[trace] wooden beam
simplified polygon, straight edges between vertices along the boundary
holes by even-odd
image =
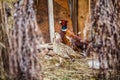
[[[49,19],[49,24],[50,36],[50,41],[53,42],[54,34],[55,30],[54,29],[54,20],[53,7],[53,0],[48,0],[48,7]]]
[[[72,20],[72,7],[71,0],[68,0],[68,5],[70,13],[70,17]]]
[[[77,18],[78,14],[78,0],[68,0],[69,4],[71,17],[72,21],[73,29],[73,31],[76,35],[78,32],[78,16]]]

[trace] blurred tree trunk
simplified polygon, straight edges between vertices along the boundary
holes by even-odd
[[[8,25],[4,23],[6,22],[5,19],[6,21],[5,16],[5,6],[3,1],[1,1],[0,4],[0,24],[1,22],[0,27],[0,45],[1,43],[0,48],[0,80],[7,80],[8,78],[7,74],[9,70],[7,69],[9,69],[8,65],[9,67],[8,63],[9,59],[8,58],[8,47],[9,49],[8,44],[8,39],[6,29],[6,27],[4,26]]]
[[[15,5],[14,22],[12,31],[10,35],[9,48],[10,46],[9,61],[9,77],[10,79],[21,80],[42,80],[41,65],[39,60],[39,56],[37,56],[41,53],[42,54],[44,52],[43,49],[38,50],[37,47],[37,45],[42,44],[44,44],[44,40],[41,33],[38,28],[36,20],[35,12],[33,8],[33,0],[18,0],[18,1]]]
[[[109,76],[110,77],[112,77],[116,75],[117,74],[119,74],[120,68],[120,13],[119,15],[120,11],[120,7],[119,0],[97,0],[97,2],[94,1],[96,0],[92,0],[92,15],[93,13],[92,18],[93,23],[92,25],[93,33],[92,31],[93,35],[93,46],[96,52],[98,53],[100,62],[100,66],[102,70],[101,72],[103,77],[105,78]],[[111,74],[113,73],[108,73],[106,72],[110,70],[111,69],[114,73],[115,75]],[[117,79],[117,75],[116,78],[113,80],[116,80]]]

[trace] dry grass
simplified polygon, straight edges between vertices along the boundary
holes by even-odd
[[[59,61],[59,57],[57,56],[50,56],[46,55],[40,59],[42,59],[42,63],[43,67],[42,65],[43,74],[45,78],[45,80],[48,80],[46,79],[51,80],[82,80],[80,79],[84,80],[82,79],[87,80],[96,80],[94,76],[94,74],[98,71],[89,68],[87,64],[87,62],[88,58],[82,57],[80,59],[76,59],[73,61],[72,61],[68,59],[64,59],[64,60],[61,64]]]

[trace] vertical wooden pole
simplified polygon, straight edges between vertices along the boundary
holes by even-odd
[[[54,34],[55,30],[54,29],[54,21],[53,8],[53,0],[48,0],[48,7],[49,19],[49,24],[50,36],[50,41],[53,42]]]
[[[71,20],[72,18],[72,5],[71,0],[68,0],[68,4],[70,15]]]
[[[72,5],[69,5],[70,7],[71,12],[70,10],[72,22],[73,28],[74,33],[77,34],[78,32],[78,16],[77,18],[78,14],[78,0],[69,0],[70,3],[68,3]]]
[[[72,20],[73,26],[73,30],[76,35],[78,32],[78,0],[72,0],[73,2],[73,6],[72,4],[73,8],[72,11],[73,15],[71,16],[73,16]]]

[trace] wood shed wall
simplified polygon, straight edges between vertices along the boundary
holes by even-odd
[[[46,42],[50,42],[49,26],[48,21],[48,4],[47,0],[38,0],[37,7],[36,5],[37,19],[38,25],[40,29],[42,32],[44,38]],[[53,0],[54,2],[53,1],[54,11],[54,19],[55,27],[55,31],[59,32],[60,30],[60,26],[58,22],[58,21],[63,19],[68,20],[68,27],[71,31],[72,29],[72,25],[70,17],[69,9],[68,8],[68,4],[67,0]]]
[[[58,22],[58,21],[63,19],[68,20],[68,28],[72,31],[73,31],[72,24],[70,16],[70,13],[68,5],[68,0],[53,0],[54,2],[53,1],[54,11],[54,19],[55,27],[55,31],[59,32],[61,27]],[[42,32],[44,38],[46,42],[50,42],[49,26],[48,21],[48,1],[46,0],[38,0],[37,7],[36,5],[37,16],[37,20],[39,27]],[[81,38],[84,38],[83,30],[85,29],[85,24],[87,20],[89,20],[90,3],[90,0],[78,0],[78,28],[77,28],[78,30],[77,31],[82,33],[79,35]]]
[[[80,35],[83,39],[84,37],[84,33],[83,32],[85,28],[85,24],[87,24],[88,23],[90,19],[89,20],[90,7],[90,0],[78,0],[78,32],[81,32]]]

